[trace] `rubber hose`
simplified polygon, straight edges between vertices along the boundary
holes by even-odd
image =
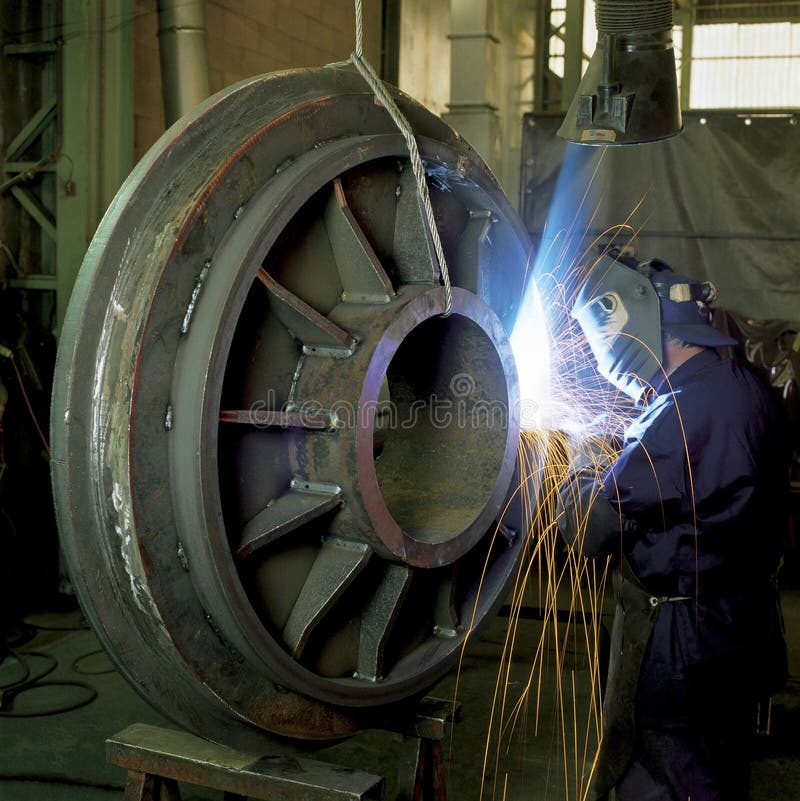
[[[671,30],[673,25],[673,0],[596,0],[596,25],[599,34],[616,34],[627,35],[646,32]]]

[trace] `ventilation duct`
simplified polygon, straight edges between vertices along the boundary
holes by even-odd
[[[167,128],[210,94],[204,4],[203,0],[158,0],[159,42],[165,121]]]
[[[596,0],[597,46],[558,134],[567,140],[583,144],[618,145],[646,143],[674,136],[682,131],[682,123],[672,39],[673,13],[673,0]]]

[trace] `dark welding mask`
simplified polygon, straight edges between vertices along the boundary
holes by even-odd
[[[652,283],[644,274],[607,256],[602,256],[586,279],[577,296],[572,315],[579,322],[597,362],[598,371],[608,380],[632,398],[637,401],[644,390],[660,372],[663,359],[659,304],[659,298]]]
[[[713,285],[674,273],[664,262],[655,259],[627,265],[609,256],[602,256],[580,289],[572,312],[585,334],[597,362],[599,372],[608,380],[636,401],[661,372],[663,360],[662,332],[666,332],[689,344],[710,347],[733,345],[737,342],[713,327],[711,321],[710,303],[717,297]]]

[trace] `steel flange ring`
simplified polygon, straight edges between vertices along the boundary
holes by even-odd
[[[424,691],[451,666],[469,633],[500,605],[524,549],[523,538],[497,526],[512,479],[518,430],[516,379],[508,342],[525,271],[528,243],[521,224],[481,159],[450,128],[403,95],[397,96],[418,137],[455,289],[454,315],[442,320],[438,271],[422,223],[402,138],[356,74],[329,69],[266,75],[228,89],[173,126],[138,165],[107,212],[82,267],[61,336],[52,417],[54,491],[65,550],[82,606],[116,664],[147,699],[183,725],[210,738],[241,747],[287,749],[287,740],[339,737],[376,722],[395,705]]]

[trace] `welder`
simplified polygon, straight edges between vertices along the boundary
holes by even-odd
[[[678,274],[660,260],[639,261],[611,255],[602,256],[580,288],[572,312],[586,336],[601,374],[635,401],[641,412],[623,432],[618,458],[610,464],[579,458],[560,492],[559,524],[566,541],[589,557],[613,557],[616,604],[608,679],[603,702],[603,735],[593,776],[593,797],[602,798],[614,787],[617,801],[737,801],[748,797],[749,776],[748,759],[756,701],[775,693],[786,680],[786,652],[777,585],[785,521],[789,455],[781,408],[755,374],[734,358],[724,358],[716,349],[736,342],[712,325],[713,285]]]

